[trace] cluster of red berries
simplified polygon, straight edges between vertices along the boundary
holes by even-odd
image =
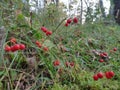
[[[104,62],[107,57],[108,57],[108,53],[104,52],[103,52],[99,54],[100,58],[99,62]],[[117,48],[112,48],[114,49],[109,52],[116,52],[117,50]]]
[[[104,62],[104,59],[108,57],[108,54],[105,52],[100,53],[99,55],[101,59],[100,58],[99,62]]]
[[[70,67],[69,66],[73,67],[74,66],[74,62],[70,62],[66,61],[65,64],[66,67]],[[59,60],[55,60],[53,63],[54,66],[59,66],[60,65],[60,61]]]
[[[73,67],[74,66],[74,62],[70,62],[66,61],[65,63],[66,67],[70,67],[69,66]]]
[[[4,49],[6,52],[11,52],[9,51],[14,52],[20,50],[24,50],[26,48],[25,45],[26,44],[16,44],[17,42],[16,38],[12,37],[10,40],[10,42],[14,44],[14,45],[11,46],[7,45],[6,45]]]
[[[100,57],[103,58],[108,57],[108,54],[105,52],[101,53],[100,52]]]
[[[59,60],[55,60],[53,63],[54,66],[59,66],[60,65],[60,61]]]
[[[49,31],[46,27],[42,26],[41,29],[44,33],[48,36],[52,34],[52,31]]]
[[[66,27],[70,25],[69,24],[73,21],[74,23],[78,23],[78,18],[76,17],[74,17],[73,20],[71,18],[67,19],[66,23],[65,24]]]
[[[35,42],[38,47],[41,48],[42,46],[42,44],[38,41]],[[44,45],[43,49],[44,51],[48,51],[49,50],[47,46],[46,48]]]
[[[115,75],[113,71],[108,71],[104,73],[100,72],[94,75],[93,78],[96,82],[99,78],[100,79],[103,78],[105,74],[105,77],[108,79],[110,79]]]
[[[24,50],[25,49],[25,45],[23,44],[16,44],[12,46],[6,45],[5,47],[5,51],[8,52],[12,51],[13,52],[20,50]]]
[[[117,48],[112,48],[114,49],[110,50],[111,53],[114,52],[118,51],[117,50]]]
[[[113,71],[108,71],[104,73],[106,74],[105,75],[107,79],[110,79],[115,75]]]
[[[17,42],[16,38],[12,37],[11,36],[10,42],[14,44]]]
[[[38,41],[36,41],[35,43],[40,49],[42,46],[42,44]]]

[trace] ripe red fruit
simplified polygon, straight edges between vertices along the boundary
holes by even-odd
[[[36,41],[35,44],[38,45],[41,43],[38,41]]]
[[[13,46],[15,50],[19,50],[20,49],[20,45],[18,44],[16,44]]]
[[[14,47],[15,46],[11,46],[11,50],[12,52],[16,51]]]
[[[70,66],[73,67],[74,66],[74,62],[70,62]]]
[[[38,41],[35,42],[38,47],[41,48],[42,46],[42,44]]]
[[[114,48],[113,51],[117,51],[117,48]]]
[[[109,73],[110,72],[106,72],[105,75],[107,79],[111,79],[112,78]]]
[[[7,45],[5,47],[5,51],[7,52],[11,51],[11,47]]]
[[[78,18],[76,17],[74,17],[73,21],[74,23],[78,23]]]
[[[20,48],[20,50],[24,50],[25,49],[25,45],[23,44],[19,44]]]
[[[99,62],[101,62],[101,63],[105,61],[102,59],[100,59]]]
[[[53,63],[54,66],[59,66],[60,65],[60,61],[59,60],[55,60]]]
[[[104,74],[101,72],[100,71],[97,75],[100,79],[101,77],[102,79]]]
[[[68,27],[69,25],[69,23],[65,23],[65,26]]]
[[[47,31],[46,34],[48,36],[52,34],[52,31]]]
[[[107,57],[109,55],[105,52],[103,52],[104,57]]]
[[[42,44],[37,45],[40,49],[42,46]]]
[[[47,28],[43,27],[41,27],[41,30],[46,33],[48,31]]]
[[[97,81],[99,77],[96,75],[94,75],[93,78],[96,82]]]
[[[100,57],[104,57],[103,53],[100,53]]]
[[[44,52],[45,51],[48,51],[49,50],[48,47],[43,47]]]
[[[110,71],[108,72],[109,76],[113,77],[115,75],[113,71]]]
[[[107,57],[109,55],[105,52],[101,53],[100,52],[100,57]]]
[[[15,43],[17,42],[16,38],[12,37],[10,40],[10,42]]]
[[[67,22],[69,24],[73,21],[70,19],[68,19]]]

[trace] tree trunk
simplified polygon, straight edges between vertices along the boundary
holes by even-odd
[[[82,21],[83,9],[83,1],[81,0],[81,7],[80,18],[80,22],[82,25]]]
[[[99,0],[100,7],[102,15],[102,17],[106,18],[104,17],[106,17],[104,6],[103,3],[103,0]]]
[[[120,0],[113,0],[114,4],[114,17],[117,23],[120,24]]]
[[[114,14],[113,16],[114,8],[113,0],[110,0],[110,4],[109,15],[111,20],[114,20]]]
[[[56,5],[58,8],[59,4],[59,0],[56,0]]]

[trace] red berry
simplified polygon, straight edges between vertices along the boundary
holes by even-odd
[[[107,57],[109,55],[105,52],[103,52],[104,57]]]
[[[7,45],[5,47],[5,51],[7,52],[11,51],[11,47]]]
[[[70,66],[73,67],[74,66],[74,62],[70,62]]]
[[[55,60],[53,63],[54,66],[59,66],[60,65],[60,61],[59,60]]]
[[[44,52],[45,51],[48,51],[49,50],[48,47],[43,47]]]
[[[41,30],[46,33],[48,31],[47,28],[43,27],[41,27]]]
[[[101,72],[100,71],[97,75],[100,79],[101,77],[102,79],[104,74]]]
[[[12,37],[10,40],[10,42],[15,43],[17,42],[16,38]]]
[[[105,75],[107,79],[111,79],[112,78],[109,74],[109,72],[106,72]]]
[[[35,45],[39,45],[42,44],[38,41],[34,42],[37,44]]]
[[[100,57],[107,57],[109,55],[105,52],[101,53],[100,52]]]
[[[14,47],[15,46],[11,46],[11,50],[12,52],[16,51]]]
[[[101,62],[101,63],[105,61],[102,59],[100,59],[99,62]]]
[[[37,45],[40,49],[42,46],[42,44]]]
[[[93,78],[96,82],[98,80],[98,76],[96,75],[94,75]]]
[[[113,71],[110,71],[108,72],[109,76],[113,77],[115,75]]]
[[[20,50],[24,50],[25,49],[25,45],[23,44],[19,44],[20,48]]]
[[[47,31],[46,34],[48,36],[52,34],[52,31]]]
[[[41,48],[42,46],[42,44],[38,41],[35,42],[38,47]]]
[[[73,21],[70,19],[68,19],[67,22],[69,24]]]
[[[68,27],[69,25],[69,23],[65,23],[65,26]]]
[[[15,51],[20,49],[20,45],[19,44],[15,44],[13,47]]]
[[[35,45],[39,45],[40,42],[38,41],[34,42],[37,44]]]
[[[74,17],[73,21],[74,23],[78,23],[78,18],[76,17]]]
[[[100,53],[100,57],[104,57],[103,53]]]
[[[117,51],[117,48],[114,48],[113,51]]]

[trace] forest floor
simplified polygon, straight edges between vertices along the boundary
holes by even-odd
[[[52,26],[46,27],[41,26],[38,28],[31,28],[25,25],[18,26],[16,25],[6,28],[8,30],[7,35],[5,38],[4,48],[2,50],[1,55],[0,76],[0,90],[120,90],[120,54],[120,26],[113,24],[108,25],[101,22],[97,23],[81,25],[77,23],[73,23],[68,26],[64,26],[64,23],[57,26]]]

